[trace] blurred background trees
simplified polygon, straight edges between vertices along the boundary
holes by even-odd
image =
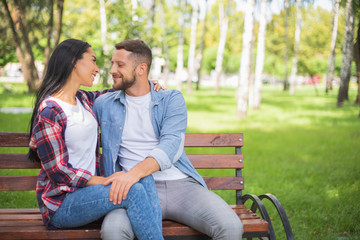
[[[239,116],[246,117],[247,107],[260,108],[262,84],[283,84],[285,91],[289,91],[289,82],[292,87],[290,92],[296,94],[295,89],[296,84],[319,84],[326,91],[332,91],[332,82],[337,84],[342,88],[339,92],[338,105],[347,100],[346,89],[351,77],[359,77],[358,36],[360,9],[359,0],[327,0],[323,6],[319,0],[305,1],[253,0],[249,1],[219,0],[148,0],[144,1],[130,0],[50,0],[25,1],[19,0],[1,0],[0,13],[2,20],[0,24],[0,65],[3,69],[8,62],[21,62],[21,70],[31,92],[35,90],[46,64],[49,54],[59,41],[69,38],[77,38],[90,42],[95,52],[101,72],[101,80],[104,85],[111,83],[108,73],[112,51],[114,44],[125,39],[140,38],[149,44],[153,50],[154,58],[154,66],[151,77],[159,79],[166,85],[174,86],[181,90],[184,83],[189,94],[194,88],[199,89],[204,83],[213,86],[215,91],[220,92],[221,86],[228,85],[238,88],[237,94]],[[252,14],[248,14],[248,3],[255,9]]]

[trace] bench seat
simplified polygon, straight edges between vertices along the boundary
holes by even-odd
[[[287,239],[293,239],[291,227],[284,210],[279,201],[273,195],[269,194],[257,196],[247,194],[243,196],[242,191],[244,188],[244,177],[242,177],[242,171],[244,167],[244,158],[240,148],[243,146],[243,134],[239,133],[186,133],[185,146],[187,149],[193,147],[200,148],[200,154],[188,154],[190,160],[196,169],[215,169],[234,170],[232,173],[225,176],[202,176],[210,190],[234,190],[236,197],[236,205],[230,205],[239,217],[244,225],[244,232],[243,237],[247,239],[265,237],[271,239],[275,239],[275,235],[270,218],[264,205],[261,199],[267,198],[274,205],[278,212],[283,224]],[[85,226],[77,228],[65,229],[49,230],[44,226],[39,209],[25,208],[0,208],[0,239],[100,239],[101,219]],[[26,153],[18,153],[12,149],[28,146],[28,133],[4,133],[0,132],[0,148],[6,148],[5,153],[0,153],[0,169],[39,169],[42,165],[26,160]],[[168,220],[163,220],[163,234],[165,238],[169,240],[176,239],[209,239],[207,236],[185,225]],[[31,191],[35,190],[37,176],[0,176],[0,191]],[[225,148],[234,148],[235,154],[219,154],[220,150],[215,154],[209,154],[213,149],[218,147]],[[253,203],[249,209],[244,205],[249,200]]]

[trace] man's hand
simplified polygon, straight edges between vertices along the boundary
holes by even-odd
[[[132,186],[134,184],[141,180],[134,175],[129,172],[127,173],[126,173],[122,171],[121,172],[117,172],[108,177],[108,180],[103,183],[103,185],[107,185],[112,184],[110,189],[109,200],[113,202],[114,205],[119,204],[121,204],[122,200],[126,199],[128,192]]]

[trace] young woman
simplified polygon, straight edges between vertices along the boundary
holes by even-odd
[[[73,39],[68,39],[58,45],[51,56],[45,76],[38,91],[35,105],[31,120],[29,159],[41,162],[42,168],[38,176],[36,193],[44,224],[50,229],[59,228],[78,227],[94,221],[102,217],[112,210],[125,207],[134,231],[138,239],[163,239],[162,233],[161,210],[154,181],[152,177],[145,178],[133,185],[125,199],[116,205],[108,199],[111,184],[104,186],[105,182],[121,172],[116,173],[108,177],[102,177],[102,165],[100,161],[98,123],[91,109],[94,99],[110,90],[91,92],[79,90],[80,86],[92,86],[95,77],[99,72],[93,50],[87,42]]]

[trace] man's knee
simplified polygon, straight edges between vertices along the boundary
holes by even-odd
[[[239,239],[240,240],[242,239],[243,229],[243,225],[239,218],[235,213],[234,216],[228,218],[224,221],[220,221],[218,224],[217,230],[215,234],[214,239],[224,239],[235,240]]]
[[[135,238],[130,221],[128,217],[125,209],[116,209],[107,214],[104,219],[102,224],[101,231],[101,238],[105,240],[112,240],[119,239],[132,240]]]

